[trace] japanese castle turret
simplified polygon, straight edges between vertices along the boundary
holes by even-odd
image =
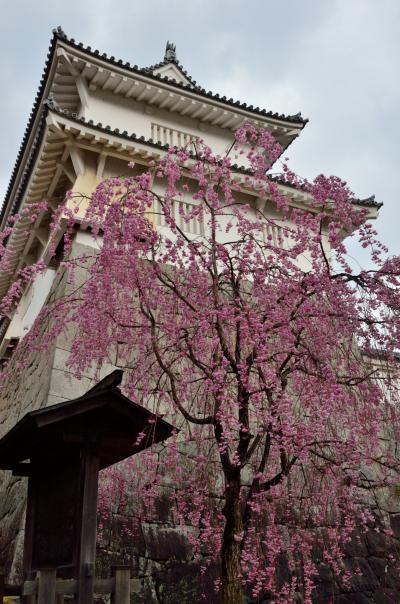
[[[60,27],[53,34],[38,92],[35,99],[2,208],[1,219],[2,229],[13,215],[36,202],[47,200],[51,209],[39,213],[34,223],[21,219],[7,243],[12,265],[5,271],[0,271],[0,296],[4,296],[12,285],[18,270],[39,260],[47,264],[47,269],[26,288],[12,312],[2,318],[0,326],[0,360],[12,362],[15,345],[30,328],[48,297],[61,295],[68,285],[51,252],[62,239],[65,226],[62,219],[56,232],[50,237],[52,214],[65,199],[67,190],[88,197],[100,182],[109,177],[133,173],[127,162],[134,162],[136,170],[144,170],[151,160],[162,158],[171,146],[181,146],[200,137],[217,153],[223,153],[232,143],[235,130],[246,121],[270,130],[284,150],[301,134],[308,121],[300,115],[281,115],[206,90],[187,73],[178,60],[175,45],[168,41],[163,60],[155,65],[143,68],[116,59],[68,38]],[[94,375],[86,374],[79,380],[69,373],[66,364],[70,342],[63,334],[46,352],[38,352],[31,360],[17,382],[5,384],[0,396],[0,439],[26,414],[51,405],[80,397],[94,385]],[[140,545],[130,555],[142,575],[149,595],[145,601],[152,602],[154,588],[150,579],[154,574],[163,572],[171,558],[179,562],[174,578],[186,575],[179,566],[188,556],[188,546],[181,531],[169,522],[160,503],[160,517],[157,525],[142,525]],[[27,480],[7,472],[0,472],[0,566],[5,566],[10,581],[20,579]],[[85,205],[82,201],[77,212],[72,254],[93,250],[96,244],[84,221]],[[282,182],[276,182],[281,191],[295,207],[307,204],[307,195]],[[371,198],[358,202],[367,207],[371,218],[378,216],[379,204]],[[244,185],[246,174],[238,155],[234,169],[237,182]],[[193,219],[182,226],[201,237],[203,224]],[[250,192],[258,206],[268,211],[266,200],[258,200],[255,192]],[[110,373],[115,367],[103,367],[100,379]],[[163,183],[155,179],[153,186],[162,189]],[[165,226],[161,222],[155,226],[161,229]],[[189,198],[179,202],[190,204]]]

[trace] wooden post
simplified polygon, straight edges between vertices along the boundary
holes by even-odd
[[[129,566],[112,566],[112,573],[115,578],[114,589],[111,599],[111,604],[130,604],[130,599],[131,591],[130,587],[131,569]]]
[[[82,461],[83,465],[82,478],[82,505],[81,528],[80,548],[78,560],[78,591],[77,604],[93,604],[95,566],[96,544],[97,512],[97,497],[98,485],[99,459],[87,450],[83,452]]]
[[[30,574],[33,579],[25,580],[22,586],[21,604],[36,604],[37,600],[38,578],[32,571]]]
[[[29,580],[32,579],[32,564],[33,546],[34,524],[35,508],[34,510],[35,502],[34,494],[35,492],[34,479],[29,478],[28,482],[27,503],[25,522],[24,545],[23,564],[24,578]]]
[[[3,599],[5,595],[5,574],[3,569],[1,567],[0,569],[0,604],[3,604]]]
[[[52,568],[50,569],[42,569],[38,574],[38,597],[37,604],[55,604],[56,584],[56,569]]]

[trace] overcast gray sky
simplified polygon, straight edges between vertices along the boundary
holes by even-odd
[[[300,137],[290,148],[291,165],[299,173],[310,178],[319,173],[336,174],[345,178],[358,197],[367,197],[374,193],[384,204],[377,225],[381,237],[394,253],[400,254],[399,217],[400,119],[400,0],[140,0],[27,0],[0,0],[0,56],[3,90],[0,100],[0,199],[4,195],[42,72],[53,26],[62,25],[67,35],[123,60],[143,66],[162,61],[166,39],[176,42],[178,58],[190,74],[205,88],[267,109],[292,114],[300,112],[311,120]]]

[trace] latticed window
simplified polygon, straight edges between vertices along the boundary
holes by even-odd
[[[204,223],[204,218],[203,214],[192,216],[188,219],[186,218],[193,210],[195,206],[194,202],[189,202],[181,200],[174,200],[172,206],[172,216],[180,228],[186,233],[198,236],[204,236],[205,232]],[[153,207],[155,214],[155,224],[161,227],[165,227],[167,226],[164,214],[159,200],[155,198]]]
[[[285,236],[284,229],[279,225],[268,222],[264,224],[263,229],[264,239],[265,243],[269,243],[274,246],[278,247],[282,247],[285,242]]]
[[[196,141],[199,137],[189,133],[184,132],[180,130],[165,126],[155,123],[151,123],[151,138],[156,142],[160,142],[163,144],[167,144],[171,147],[175,146],[180,148],[184,147],[192,142]]]

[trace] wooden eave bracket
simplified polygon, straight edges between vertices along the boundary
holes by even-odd
[[[57,162],[56,169],[55,171],[47,192],[47,197],[51,197],[56,189],[58,182],[63,171],[66,173],[68,178],[74,183],[76,179],[74,179],[72,173],[69,172],[65,166],[65,164],[70,154],[72,142],[69,137],[67,137],[66,146],[59,162]]]
[[[48,237],[48,234],[49,236],[48,230],[43,227],[39,227],[34,229],[34,234],[36,238],[43,247],[44,249],[47,243]]]
[[[53,231],[47,241],[47,244],[43,250],[42,254],[42,258],[45,263],[49,263],[51,258],[50,249],[53,248],[55,249],[63,236],[66,229],[67,224],[67,220],[63,215],[59,219],[57,226]]]
[[[69,146],[69,152],[75,172],[77,176],[84,174],[85,170],[85,163],[82,151],[78,147],[71,143]]]
[[[86,108],[89,106],[89,99],[87,87],[84,79],[74,65],[64,48],[60,47],[57,50],[57,57],[62,58],[65,65],[68,69],[70,73],[73,77],[75,81],[78,93],[82,106]]]
[[[69,153],[72,148],[79,150],[85,149],[90,151],[94,151],[94,145],[101,145],[100,153],[104,153],[118,157],[125,155],[127,160],[134,155],[155,159],[159,158],[166,153],[166,150],[159,150],[156,148],[149,148],[146,143],[138,140],[130,141],[122,139],[110,132],[109,134],[97,131],[88,125],[72,123],[65,117],[56,114],[52,114],[53,122],[57,128],[57,132],[63,133],[64,140],[69,149]],[[71,161],[77,161],[77,168],[79,169],[79,160],[75,154]],[[81,139],[77,138],[78,133],[83,135]],[[70,128],[69,132],[65,131]],[[76,168],[74,163],[74,170]]]
[[[107,157],[107,154],[103,151],[99,153],[97,164],[96,179],[101,180],[103,176],[105,166]]]
[[[46,123],[50,131],[57,133],[61,138],[68,139],[69,135],[65,133],[60,124],[57,118],[57,114],[54,113],[50,110],[47,114],[46,119]]]

